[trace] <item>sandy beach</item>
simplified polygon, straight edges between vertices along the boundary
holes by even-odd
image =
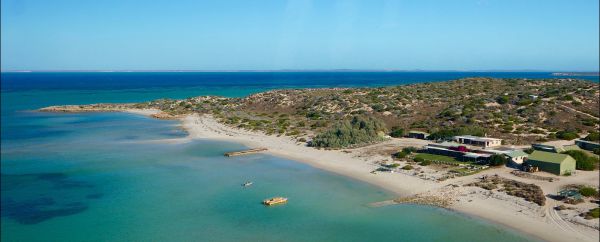
[[[203,139],[220,140],[240,143],[252,148],[267,148],[268,154],[305,163],[317,168],[369,183],[389,191],[397,195],[396,201],[421,201],[434,200],[439,202],[423,204],[438,205],[471,216],[494,222],[519,231],[532,237],[547,241],[599,241],[598,219],[584,220],[579,214],[597,206],[588,202],[576,205],[570,210],[557,211],[553,208],[561,203],[547,197],[545,206],[541,206],[518,197],[508,195],[504,192],[490,191],[466,184],[477,182],[481,176],[495,176],[539,186],[545,194],[556,194],[564,185],[577,184],[599,187],[598,171],[577,171],[575,175],[557,177],[549,173],[537,172],[537,176],[553,178],[553,181],[519,177],[510,172],[515,170],[507,167],[487,169],[475,175],[451,178],[443,181],[439,181],[440,172],[428,167],[417,167],[409,172],[398,168],[393,172],[373,172],[383,163],[394,162],[391,157],[389,151],[396,151],[404,147],[421,147],[431,142],[426,140],[403,138],[394,138],[384,142],[359,148],[339,150],[321,150],[309,147],[291,137],[271,135],[230,127],[219,122],[211,116],[194,114],[176,117],[164,114],[159,110],[122,108],[107,110],[73,108],[49,107],[45,111],[91,112],[96,111],[110,111],[127,112],[157,118],[180,119],[182,128],[190,134],[185,138],[154,141],[149,142],[187,142],[194,139]],[[378,205],[395,204],[394,200],[378,202]]]
[[[558,192],[560,186],[567,184],[581,184],[598,185],[598,177],[597,172],[586,172],[580,171],[576,176],[566,177],[561,177],[559,182],[552,182],[540,181],[517,177],[510,174],[511,168],[499,168],[487,170],[477,175],[456,178],[440,182],[425,180],[418,177],[400,173],[370,173],[378,167],[377,162],[386,161],[392,161],[390,157],[370,153],[369,151],[379,144],[351,150],[322,150],[314,149],[285,136],[277,137],[230,127],[220,123],[210,116],[189,115],[181,118],[183,128],[189,132],[189,139],[214,139],[241,143],[251,148],[268,147],[268,154],[302,162],[318,168],[370,183],[394,193],[399,197],[420,196],[433,196],[447,200],[451,203],[447,208],[469,215],[498,223],[546,241],[598,241],[599,236],[596,224],[583,224],[567,221],[567,215],[562,215],[557,211],[553,209],[555,202],[551,199],[547,199],[547,204],[542,206],[511,196],[501,193],[493,193],[477,187],[460,186],[474,181],[482,175],[497,175],[511,179],[539,185],[546,194]],[[412,139],[394,139],[383,144],[402,146],[415,146],[424,145],[427,141]]]

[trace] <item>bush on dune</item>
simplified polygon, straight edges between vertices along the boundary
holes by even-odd
[[[324,132],[317,135],[312,141],[310,145],[314,147],[327,148],[338,148],[351,147],[368,144],[384,140],[384,137],[380,134],[384,134],[386,130],[383,121],[374,118],[355,116],[350,120],[346,120],[334,125],[334,127]]]

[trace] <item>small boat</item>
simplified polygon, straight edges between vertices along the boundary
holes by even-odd
[[[243,183],[242,185],[243,187],[247,187],[253,185],[253,182],[248,181],[248,182]]]
[[[272,197],[274,198],[267,199],[263,201],[263,204],[269,206],[273,205],[282,204],[287,202],[288,198],[280,197]]]

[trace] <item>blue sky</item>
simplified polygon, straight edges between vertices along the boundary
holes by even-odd
[[[309,0],[269,1],[265,0],[213,1],[138,1],[116,0],[89,1],[85,0],[1,0],[1,70],[155,70],[159,69],[230,70],[318,69],[483,70],[506,70],[597,71],[599,64],[599,0],[405,0],[372,0],[366,1],[338,0]]]

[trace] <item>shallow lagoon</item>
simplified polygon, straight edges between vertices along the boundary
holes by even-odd
[[[399,240],[452,241],[524,241],[528,239],[501,227],[438,208],[409,205],[402,205],[374,208],[365,205],[372,202],[393,198],[393,195],[370,185],[316,169],[301,163],[265,155],[257,155],[226,158],[222,153],[243,148],[240,144],[202,140],[186,143],[170,143],[159,140],[186,136],[175,121],[161,121],[130,114],[116,113],[72,114],[25,114],[20,124],[11,128],[34,129],[26,136],[6,136],[2,149],[2,239],[8,241],[46,241],[51,238],[67,241],[136,241],[161,240],[184,241],[196,240],[225,241],[240,240],[249,241],[395,241]],[[282,206],[266,207],[260,204],[261,199],[278,195],[289,197],[289,203]],[[255,184],[247,189],[239,185],[248,179]]]
[[[223,157],[222,153],[245,148],[239,144],[202,140],[186,143],[169,143],[160,140],[186,136],[176,121],[162,121],[131,114],[110,113],[59,114],[28,111],[50,105],[108,102],[133,102],[165,97],[180,98],[197,95],[214,94],[238,96],[267,89],[286,86],[254,85],[238,81],[238,85],[221,84],[207,87],[169,86],[127,89],[120,88],[122,80],[114,84],[114,88],[103,86],[97,89],[59,89],[44,85],[46,77],[37,75],[41,79],[14,90],[2,90],[1,168],[2,174],[1,240],[6,241],[244,241],[524,241],[532,240],[507,228],[438,208],[412,205],[399,205],[376,208],[367,207],[368,203],[389,199],[394,196],[377,187],[316,169],[301,163],[262,154],[230,158]],[[283,206],[265,207],[259,203],[265,198],[279,195],[289,197],[289,203]],[[249,179],[255,183],[245,190],[239,185]],[[3,89],[8,76],[2,73]]]

